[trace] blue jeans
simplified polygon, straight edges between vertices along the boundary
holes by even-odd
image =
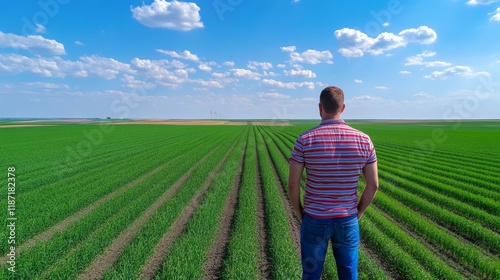
[[[302,279],[320,279],[323,268],[326,252],[329,240],[331,240],[333,252],[337,267],[338,276],[340,280],[349,279],[358,279],[358,249],[360,241],[359,228],[357,215],[342,218],[322,219],[314,218],[306,214],[304,214],[301,226],[301,250],[302,266],[303,270]]]

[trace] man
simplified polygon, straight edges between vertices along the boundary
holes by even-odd
[[[357,279],[359,236],[359,230],[358,221],[368,206],[373,200],[378,189],[378,177],[376,153],[372,142],[367,135],[349,126],[342,120],[341,115],[345,108],[343,91],[337,87],[330,86],[324,89],[320,94],[319,112],[322,120],[320,125],[301,134],[296,141],[290,160],[289,187],[290,200],[297,215],[302,221],[301,228],[301,253],[303,272],[303,279],[320,279],[328,243],[331,239],[339,279]],[[300,182],[304,166],[307,175],[303,208],[300,202]],[[357,189],[360,172],[365,177],[366,185],[359,201],[357,199]]]

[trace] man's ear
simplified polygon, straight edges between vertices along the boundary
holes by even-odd
[[[340,112],[340,113],[344,113],[343,112],[345,109],[345,104],[343,104],[341,109]]]

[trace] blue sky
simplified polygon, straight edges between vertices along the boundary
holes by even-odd
[[[25,2],[8,1],[2,4],[0,15],[0,117],[61,118],[102,118],[203,119],[214,118],[237,119],[318,119],[318,95],[326,85],[340,86],[346,94],[346,110],[342,116],[347,119],[455,119],[500,118],[500,0],[494,0],[409,0],[369,1],[291,0],[216,0],[187,2],[158,0],[136,1],[101,1],[42,0]]]

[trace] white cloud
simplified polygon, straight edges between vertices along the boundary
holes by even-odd
[[[235,62],[231,61],[227,61],[222,64],[225,66],[234,67],[235,66]]]
[[[59,57],[48,58],[38,57],[32,58],[17,54],[0,54],[0,71],[15,73],[27,72],[41,75],[47,77],[52,77],[63,78],[68,75],[78,77],[86,77],[92,74],[98,77],[103,78],[108,80],[115,79],[118,74],[125,73],[136,73],[129,64],[119,62],[111,58],[107,58],[94,55],[81,57],[77,61],[65,60]]]
[[[496,9],[495,12],[489,13],[490,16],[491,14],[490,20],[493,21],[500,21],[500,7]]]
[[[484,76],[488,76],[491,75],[487,72],[482,71],[480,72],[474,72],[471,67],[467,66],[454,66],[441,71],[435,71],[429,75],[424,76],[424,78],[435,80],[433,79],[440,79],[444,80],[454,75],[464,77]]]
[[[153,83],[147,82],[140,80],[135,79],[135,77],[130,75],[124,74],[122,80],[125,84],[126,87],[138,89],[150,89],[155,87],[155,84]]]
[[[42,25],[38,23],[36,23],[36,32],[39,33],[46,33],[46,29],[45,26]]]
[[[80,57],[80,60],[83,64],[85,70],[107,80],[115,79],[119,73],[133,73],[130,65],[123,63],[111,58],[107,58],[99,56],[94,55],[90,56]]]
[[[410,43],[429,44],[433,43],[437,38],[437,36],[436,32],[432,29],[426,26],[421,26],[417,28],[415,28],[407,29],[400,32],[399,34],[405,41]]]
[[[314,89],[314,83],[310,82],[300,82],[302,83],[294,82],[290,82],[286,83],[279,81],[278,81],[271,79],[264,79],[262,82],[263,85],[268,87],[275,88],[295,89],[300,88]]]
[[[452,64],[448,62],[440,61],[431,61],[429,62],[424,62],[424,65],[428,67],[442,67],[451,66]]]
[[[229,74],[229,72],[223,73],[217,72],[215,72],[211,74],[213,77],[218,78],[224,78],[228,76]]]
[[[204,26],[199,13],[200,9],[197,3],[176,1],[168,2],[164,0],[155,0],[150,6],[143,3],[142,7],[131,8],[134,18],[142,24],[149,27],[158,28],[164,28],[185,31],[189,31],[197,28],[201,28]]]
[[[468,0],[466,4],[471,6],[480,5],[488,5],[500,1],[498,0]]]
[[[212,78],[210,81],[216,82],[222,86],[224,86],[230,84],[234,84],[239,82],[239,79],[231,76],[231,73],[228,72],[224,73],[212,73],[213,80]],[[209,86],[205,85],[205,87],[216,87],[214,86]]]
[[[222,83],[218,81],[212,80],[204,81],[206,80],[195,80],[195,82],[199,84],[201,86],[207,88],[222,88],[224,87]]]
[[[37,74],[47,77],[62,77],[57,62],[52,59],[48,59],[39,57],[35,58],[30,58],[22,55],[16,54],[0,54],[0,71],[8,72],[13,73],[18,73],[25,72]]]
[[[404,70],[398,72],[401,73],[399,74],[406,75],[413,73],[412,72]]]
[[[165,62],[160,60],[160,61],[149,60],[145,59],[134,58],[132,61],[132,65],[137,69],[140,70],[140,74],[144,76],[149,80],[153,80],[157,85],[168,86],[173,86],[176,84],[182,83],[186,81],[189,74],[188,70],[184,69],[178,69],[174,71],[170,71],[164,67]]]
[[[354,83],[359,84],[363,83],[363,81],[359,79],[354,79]]]
[[[231,73],[233,77],[238,78],[250,79],[255,80],[259,80],[260,78],[259,79],[260,74],[258,73],[253,72],[250,70],[246,69],[234,68],[236,69],[231,69],[230,73]]]
[[[279,48],[283,51],[288,52],[293,52],[297,49],[296,48],[295,46],[285,46],[287,47],[283,47]]]
[[[321,82],[316,82],[316,86],[321,87],[325,87],[328,85]]]
[[[314,64],[325,63],[332,64],[333,55],[328,51],[321,51],[309,49],[305,51],[301,53],[300,53],[293,51],[290,52],[290,62],[293,63],[301,63]],[[288,50],[283,50],[286,51]]]
[[[422,91],[417,93],[413,96],[416,97],[418,97],[428,99],[436,97],[426,92],[422,92]]]
[[[209,72],[213,69],[212,68],[206,64],[202,63],[198,66],[199,69],[204,71]]]
[[[375,89],[380,90],[389,90],[389,88],[385,86],[375,86]]]
[[[303,98],[300,100],[307,102],[314,102],[318,101],[318,98],[306,97],[304,98]]]
[[[268,71],[263,71],[263,75],[266,76],[270,76],[275,77],[273,76],[278,76],[278,74],[275,74],[277,73],[271,71],[267,72]]]
[[[386,51],[405,46],[409,43],[429,44],[433,42],[437,39],[437,35],[434,30],[426,26],[421,26],[421,27],[403,30],[397,35],[392,33],[384,32],[373,38],[358,30],[347,28],[340,29],[335,31],[334,34],[339,43],[340,48],[337,51],[342,55],[348,57],[360,57],[367,53],[374,55],[380,55]]]
[[[421,53],[407,58],[406,59],[407,62],[405,64],[406,66],[411,65],[422,65],[423,63],[423,59],[428,57],[432,57],[436,55],[436,53],[434,52],[429,51],[425,51]]]
[[[283,64],[278,64],[277,67],[280,68],[284,68],[287,66]]]
[[[386,22],[382,24],[384,27],[387,27],[391,24],[388,22]]]
[[[187,66],[183,63],[177,60],[172,60],[174,61],[169,62],[170,65],[176,68],[182,69],[186,67]]]
[[[27,83],[24,83],[22,84],[30,87],[48,89],[70,89],[70,86],[66,84],[61,84],[42,82],[31,82]]]
[[[369,95],[364,95],[362,96],[357,96],[350,99],[353,100],[363,100],[367,101],[380,100],[382,99],[380,97],[376,97]]]
[[[270,92],[272,93],[259,93],[256,95],[260,98],[264,98],[281,99],[285,99],[290,98],[290,96],[274,92]]]
[[[43,37],[38,35],[24,36],[20,36],[15,34],[9,33],[4,33],[0,31],[0,47],[4,47],[22,49],[27,50],[33,53],[38,54],[64,55],[65,53],[64,45],[54,40],[46,39]]]
[[[444,67],[452,65],[450,64],[452,63],[441,61],[424,61],[425,58],[432,57],[436,55],[436,52],[425,51],[421,53],[407,58],[406,59],[406,63],[404,64],[405,66],[418,65],[423,65],[427,67]]]
[[[74,40],[74,44],[82,46],[83,44],[84,46],[84,43],[80,41],[76,40],[75,42]]]
[[[289,71],[284,70],[285,75],[294,77],[309,78],[315,78],[316,76],[316,74],[310,70],[293,70]]]
[[[267,70],[272,68],[272,64],[269,62],[264,62],[250,61],[247,66],[249,68],[255,70],[258,68],[262,69],[263,70]]]
[[[178,53],[175,51],[169,51],[160,49],[156,49],[156,51],[170,56],[174,58],[177,58],[185,60],[194,61],[196,62],[199,61],[199,57],[188,50],[184,50],[182,53]]]

